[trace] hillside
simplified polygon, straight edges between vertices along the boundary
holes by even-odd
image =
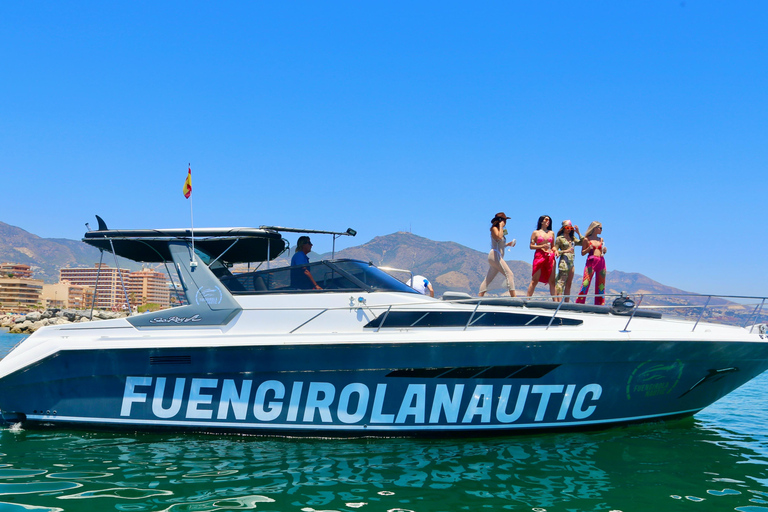
[[[48,283],[56,283],[59,278],[59,269],[63,267],[91,266],[99,261],[100,254],[98,250],[80,241],[64,239],[49,239],[41,238],[20,228],[0,222],[0,261],[18,263],[30,265],[34,272],[34,277]]]

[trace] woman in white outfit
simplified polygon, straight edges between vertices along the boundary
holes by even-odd
[[[503,212],[499,212],[491,221],[492,225],[490,229],[491,235],[491,250],[488,255],[489,269],[487,274],[480,286],[479,295],[480,297],[484,296],[493,279],[501,272],[505,276],[508,289],[511,296],[515,297],[514,275],[504,260],[504,252],[506,247],[514,247],[516,240],[506,243],[506,232],[505,225],[508,218]]]

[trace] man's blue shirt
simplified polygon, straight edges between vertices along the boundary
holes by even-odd
[[[309,277],[305,273],[306,267],[291,268],[291,288],[298,289],[313,289],[314,287]],[[305,265],[309,264],[309,257],[302,251],[294,253],[291,260],[291,266]]]

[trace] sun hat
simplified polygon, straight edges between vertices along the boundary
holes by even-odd
[[[512,218],[507,216],[506,215],[504,212],[500,212],[496,214],[493,220],[500,219],[506,220]]]

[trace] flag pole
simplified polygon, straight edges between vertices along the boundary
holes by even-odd
[[[190,267],[196,267],[197,263],[195,259],[194,242],[194,230],[193,211],[193,207],[191,195],[192,188],[191,181],[191,162],[188,165],[188,175],[186,181],[185,180],[184,193],[185,197],[189,199],[190,203],[191,232],[192,254],[191,253]]]
[[[191,227],[191,231],[192,251],[192,255],[191,266],[196,266],[196,262],[194,258],[194,251],[195,253],[194,244],[194,232],[193,209],[192,200],[190,196],[190,207]]]
[[[196,267],[197,263],[195,259],[194,240],[194,231],[193,210],[193,206],[191,194],[190,195],[190,209],[191,227],[192,255],[192,259],[190,265],[192,267]],[[191,164],[189,162],[188,167],[191,176]]]

